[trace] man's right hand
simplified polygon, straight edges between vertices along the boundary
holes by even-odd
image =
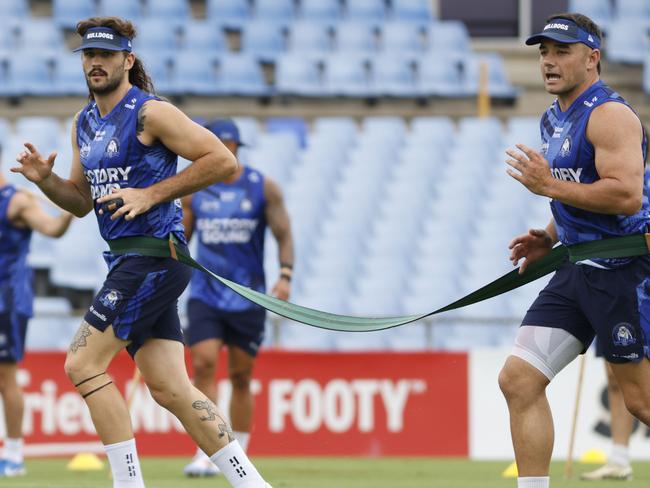
[[[52,174],[52,170],[57,153],[52,152],[46,160],[42,157],[36,148],[30,143],[24,143],[27,150],[22,152],[17,155],[16,160],[22,166],[10,168],[11,172],[20,173],[28,180],[38,184],[44,181]]]
[[[528,233],[515,237],[508,246],[511,251],[510,260],[516,267],[520,259],[525,258],[519,269],[519,274],[523,274],[528,265],[546,255],[553,248],[553,240],[550,234],[545,229],[530,229]]]

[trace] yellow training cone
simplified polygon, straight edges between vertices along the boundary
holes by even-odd
[[[75,455],[71,461],[67,464],[67,469],[73,471],[95,471],[104,469],[104,462],[98,458],[95,454],[89,453],[80,453]]]
[[[604,464],[608,461],[605,452],[600,449],[590,449],[583,453],[581,457],[579,458],[579,462],[583,464]]]
[[[512,462],[502,473],[502,477],[507,478],[514,478],[518,477],[518,471],[517,467],[516,462]]]

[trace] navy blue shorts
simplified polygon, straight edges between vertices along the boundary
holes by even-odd
[[[227,312],[212,307],[197,299],[191,299],[188,304],[188,326],[185,330],[186,343],[191,346],[201,341],[211,339],[220,339],[227,344],[236,346],[242,349],[252,356],[256,356],[264,339],[266,311],[260,307],[240,312]]]
[[[27,323],[29,319],[26,315],[15,313],[9,311],[0,314],[0,362],[18,362],[22,360],[24,355],[26,333],[27,329]]]
[[[587,349],[596,336],[598,344],[598,352],[611,363],[637,362],[650,354],[650,256],[642,256],[621,267],[609,270],[586,265],[577,265],[567,262],[558,270],[527,312],[522,324],[559,328],[566,330],[582,342]]]
[[[132,357],[148,338],[154,338],[184,341],[178,316],[177,299],[189,283],[191,276],[191,268],[173,259],[141,256],[130,256],[117,263],[109,273],[101,289],[95,297],[91,306],[83,319],[102,332],[111,324],[116,337],[130,342],[126,349]]]

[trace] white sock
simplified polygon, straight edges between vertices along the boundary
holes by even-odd
[[[629,466],[630,462],[628,446],[620,444],[613,444],[612,446],[611,453],[608,460],[610,464],[614,464],[625,467]]]
[[[197,452],[196,450],[195,458],[200,459],[210,459],[208,455],[199,447],[197,447]]]
[[[19,463],[23,462],[23,447],[24,443],[22,438],[6,438],[4,442],[4,449],[2,458],[10,461],[15,463]]]
[[[211,456],[209,457],[219,468],[233,488],[263,488],[267,485],[264,480],[248,458],[241,447],[238,441],[234,440]]]
[[[233,431],[233,435],[236,440],[238,441],[244,452],[247,452],[250,437],[250,433],[248,432],[237,431]]]
[[[550,479],[547,475],[546,477],[519,477],[517,481],[517,488],[549,488],[550,484]]]
[[[114,488],[144,488],[144,483],[137,453],[135,439],[125,441],[109,445],[103,445],[108,457],[112,472]]]

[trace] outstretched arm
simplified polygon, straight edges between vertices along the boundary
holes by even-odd
[[[79,155],[79,150],[76,140],[76,134],[77,114],[74,121],[71,134],[71,141],[73,152],[73,157],[71,173],[69,179],[65,179],[53,172],[54,163],[56,156],[55,152],[51,153],[46,160],[31,143],[25,143],[26,151],[21,152],[16,159],[21,165],[9,169],[13,172],[20,173],[27,179],[35,183],[51,201],[61,208],[70,212],[81,218],[93,209],[93,204],[88,183],[84,177]]]
[[[56,238],[60,237],[65,233],[69,226],[73,217],[71,213],[67,212],[63,212],[56,216],[52,216],[43,209],[40,204],[37,196],[26,191],[22,190],[15,194],[10,203],[8,210],[8,219],[15,225],[19,227],[28,227],[47,236]]]
[[[282,192],[278,184],[269,178],[265,178],[264,185],[264,190],[266,201],[265,214],[267,222],[278,244],[278,256],[280,264],[280,276],[272,290],[272,294],[280,299],[287,300],[290,294],[290,283],[292,275],[294,260],[294,247],[289,216],[284,203]]]

